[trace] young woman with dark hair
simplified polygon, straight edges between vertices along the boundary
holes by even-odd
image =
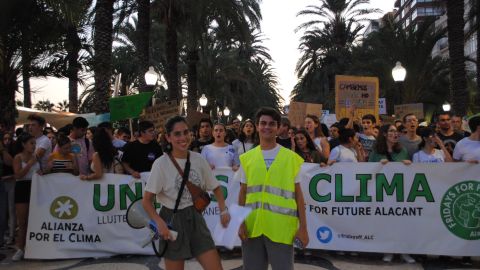
[[[232,144],[238,156],[248,151],[253,148],[253,146],[255,143],[256,132],[256,128],[254,122],[250,119],[246,119],[241,125],[239,138],[233,141]]]
[[[79,175],[79,170],[77,160],[72,152],[72,146],[70,138],[63,134],[59,134],[57,141],[57,151],[53,152],[49,157],[46,171],[50,173],[60,173],[58,172],[70,173],[74,175]]]
[[[394,125],[387,124],[381,127],[378,135],[377,140],[372,152],[370,153],[368,161],[371,162],[380,162],[384,164],[388,163],[390,161],[398,162],[402,162],[405,164],[410,164],[411,162],[409,159],[407,150],[399,144],[399,135],[397,129]]]
[[[213,170],[214,169],[220,167],[231,167],[233,171],[237,171],[239,167],[239,161],[238,156],[233,146],[228,144],[225,140],[226,134],[226,130],[225,125],[220,123],[216,123],[213,128],[212,135],[213,133],[214,143],[204,146],[201,152],[202,157],[207,160]]]
[[[305,162],[310,163],[317,163],[319,164],[328,160],[324,157],[322,157],[321,153],[317,151],[315,145],[305,129],[298,129],[295,134],[295,152],[303,158]]]
[[[146,186],[143,198],[143,207],[151,219],[155,221],[160,237],[168,241],[171,229],[178,232],[176,240],[170,241],[164,255],[166,270],[184,269],[185,260],[194,257],[198,260],[203,269],[214,270],[222,269],[219,256],[209,230],[202,215],[194,208],[191,195],[187,187],[184,188],[174,220],[172,220],[173,212],[183,178],[179,170],[185,170],[186,165],[190,164],[188,176],[188,181],[204,190],[212,190],[217,200],[220,211],[221,224],[225,227],[229,224],[230,218],[219,183],[214,176],[207,161],[199,153],[188,150],[190,142],[189,130],[186,120],[180,116],[175,116],[167,121],[165,127],[167,140],[170,145],[169,152],[156,159]],[[155,199],[162,207],[158,215],[153,204]],[[175,164],[179,166],[178,170]]]
[[[35,137],[27,133],[23,133],[18,137],[16,144],[18,152],[13,161],[13,168],[16,181],[15,190],[15,203],[17,223],[19,230],[16,240],[16,245],[17,251],[12,258],[13,261],[18,261],[23,259],[28,223],[28,219],[30,196],[32,178],[34,173],[42,174],[37,156],[35,155],[36,143]]]
[[[118,154],[116,149],[113,145],[112,140],[108,131],[104,128],[98,128],[95,132],[92,143],[94,148],[96,152],[93,154],[91,166],[91,170],[93,173],[86,175],[80,175],[80,180],[93,180],[100,179],[104,173],[110,173],[123,174],[124,170],[122,164],[116,155]]]
[[[364,152],[362,146],[359,142],[358,138],[354,129],[346,128],[341,128],[339,131],[339,145],[333,148],[328,159],[328,165],[331,165],[336,162],[363,162],[365,157],[364,156]]]
[[[412,161],[416,163],[435,163],[452,162],[453,158],[447,150],[441,139],[437,136],[435,130],[429,127],[419,127],[416,132],[422,139],[422,141],[419,145],[419,151],[413,155]],[[437,145],[440,149],[436,149]]]

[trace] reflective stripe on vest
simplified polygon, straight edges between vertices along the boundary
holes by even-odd
[[[290,209],[277,206],[267,203],[263,203],[263,208],[261,202],[257,202],[253,203],[247,204],[244,206],[252,208],[252,210],[258,209],[261,208],[275,213],[292,216],[294,217],[298,217],[298,214],[297,210]]]
[[[255,186],[251,186],[247,187],[247,194],[249,193],[264,192],[283,197],[283,198],[288,199],[295,199],[295,193],[290,191],[284,190],[277,187],[269,186],[265,186],[265,190],[262,190],[263,186],[264,185],[257,185]]]

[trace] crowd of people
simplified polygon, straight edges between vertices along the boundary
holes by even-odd
[[[253,207],[255,216],[250,215],[239,233],[243,240],[245,269],[261,269],[251,266],[251,261],[267,263],[264,257],[272,264],[275,260],[282,265],[282,269],[293,263],[292,237],[298,238],[305,247],[308,243],[304,208],[296,205],[304,205],[300,187],[296,177],[301,163],[305,162],[328,166],[338,162],[401,162],[407,165],[414,163],[466,162],[478,164],[480,160],[480,115],[469,117],[468,124],[469,131],[465,130],[463,117],[444,112],[439,114],[435,122],[429,124],[418,120],[415,114],[407,114],[393,123],[384,123],[372,115],[366,114],[358,121],[354,120],[355,110],[351,109],[349,118],[344,118],[328,127],[314,115],[305,115],[303,126],[292,126],[288,118],[269,108],[262,108],[254,120],[248,119],[242,122],[236,119],[229,126],[206,119],[201,119],[196,127],[190,128],[182,117],[170,119],[163,130],[156,130],[152,122],[141,120],[135,133],[124,127],[114,129],[110,122],[104,122],[92,128],[85,118],[78,117],[70,124],[55,130],[40,116],[33,114],[28,117],[28,124],[12,132],[1,128],[0,133],[0,249],[14,244],[17,249],[11,260],[23,259],[28,218],[31,182],[33,174],[70,173],[85,181],[101,179],[104,173],[128,174],[139,179],[142,172],[152,171],[146,189],[144,207],[159,226],[161,234],[168,238],[168,227],[165,219],[172,216],[182,177],[172,164],[174,158],[183,169],[188,161],[190,172],[196,172],[196,179],[190,180],[203,188],[214,192],[220,205],[222,224],[227,225],[229,218],[218,184],[212,175],[212,168],[230,167],[242,175],[239,203]],[[176,248],[178,252],[166,252],[167,268],[175,269],[177,261],[196,256],[205,269],[217,269],[219,259],[205,223],[199,214],[191,208],[191,195],[186,188],[179,202],[176,225],[182,222],[191,224],[181,228],[189,241],[200,241],[204,244],[195,247],[180,241]],[[297,216],[282,218],[271,216],[262,209],[257,209],[259,197],[251,193],[259,183],[251,183],[275,176],[283,177],[286,182],[271,186],[272,191],[290,194],[281,204]],[[267,216],[271,221],[300,226],[287,233],[288,229],[258,228],[256,219],[263,215]],[[163,218],[157,218],[154,209],[147,206],[156,195],[156,199],[171,210],[160,213]],[[274,160],[284,163],[281,168],[269,168]],[[280,252],[276,255],[258,252],[266,248]],[[402,258],[409,263],[416,262],[411,256],[403,253]],[[393,254],[385,254],[384,261],[389,262],[393,259]]]

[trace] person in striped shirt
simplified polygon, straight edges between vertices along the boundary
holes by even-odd
[[[57,151],[53,152],[49,157],[48,161],[47,170],[50,173],[57,173],[61,172],[66,173],[70,173],[74,175],[78,175],[79,171],[77,159],[74,153],[72,153],[72,145],[70,139],[66,136],[61,133],[57,140],[57,144],[58,146]]]

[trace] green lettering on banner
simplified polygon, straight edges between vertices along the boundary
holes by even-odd
[[[384,195],[383,191],[390,196],[396,191],[396,202],[404,202],[404,197],[403,174],[395,173],[391,182],[389,183],[384,173],[376,174],[376,202],[384,202]]]
[[[124,184],[120,185],[119,189],[120,195],[120,209],[122,210],[126,210],[128,206],[126,200],[127,202],[127,196],[131,203],[143,197],[142,187],[142,183],[141,182],[137,182],[136,184],[135,182],[135,193],[133,192],[128,184]]]
[[[425,197],[426,201],[429,202],[434,202],[433,194],[432,193],[427,180],[425,174],[421,173],[417,173],[419,174],[415,174],[414,180],[410,190],[409,195],[407,199],[408,202],[413,202],[415,201],[417,197]],[[418,189],[421,187],[421,190]]]
[[[368,181],[370,181],[372,179],[372,175],[370,174],[357,174],[356,176],[356,180],[360,181],[360,195],[358,196],[356,196],[356,201],[359,202],[372,202],[372,197],[368,195]]]
[[[228,176],[222,175],[216,175],[216,178],[217,180],[228,184]],[[228,190],[226,186],[220,185],[220,187],[222,191],[224,198],[225,199],[227,199],[228,195]],[[216,203],[217,199],[215,197],[215,195],[212,196],[212,201],[215,201]]]
[[[101,200],[101,185],[99,184],[94,184],[94,190],[93,203],[95,210],[104,212],[109,211],[114,207],[115,201],[115,185],[107,185],[108,190],[107,197],[107,201],[106,205],[101,205],[100,198]]]
[[[343,195],[343,178],[342,174],[335,174],[335,202],[353,202],[354,200],[354,196],[350,195]]]
[[[329,174],[321,173],[322,174],[318,174],[311,178],[309,185],[309,192],[312,199],[318,202],[327,202],[331,200],[331,192],[326,195],[320,195],[317,190],[318,183],[323,180],[328,182],[331,183],[331,177]]]

